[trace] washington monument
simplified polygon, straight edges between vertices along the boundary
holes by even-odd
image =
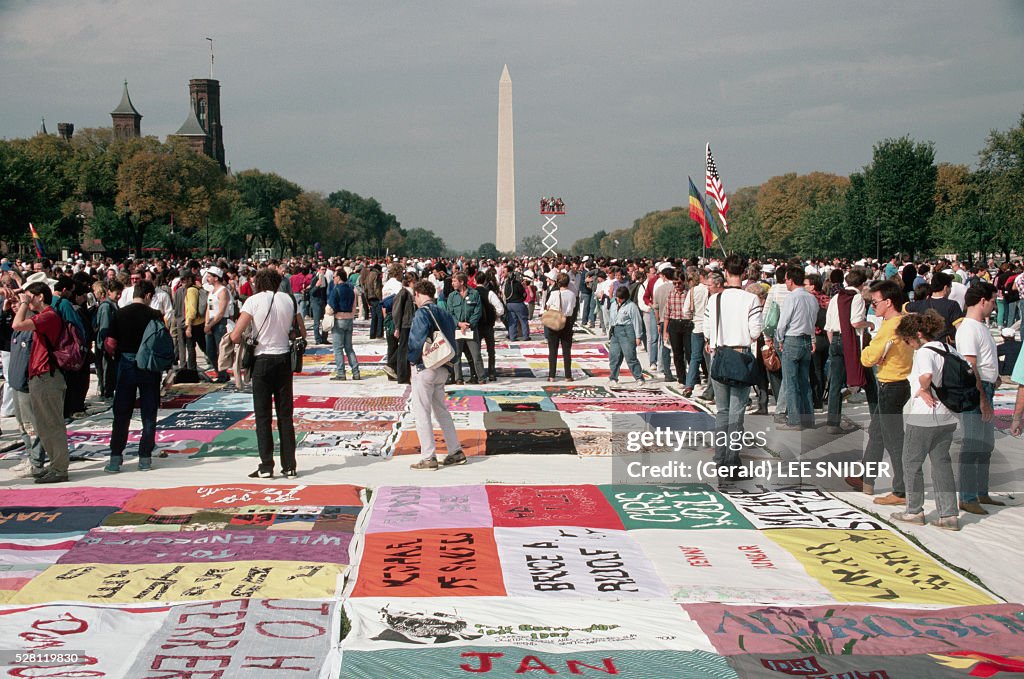
[[[512,84],[507,65],[505,64],[499,82],[497,180],[496,247],[500,252],[514,252],[516,248],[514,154],[512,102]]]

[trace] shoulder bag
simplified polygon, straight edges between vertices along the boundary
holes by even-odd
[[[712,358],[710,369],[710,378],[723,384],[737,387],[750,386],[758,382],[759,376],[757,361],[751,354],[719,343]],[[716,320],[717,338],[721,343],[721,303],[723,292],[719,293],[716,301],[717,315]]]
[[[541,320],[544,327],[555,332],[561,331],[566,326],[567,316],[561,310],[561,289],[558,292],[558,308],[550,307],[551,299],[549,295],[548,304],[542,315]]]
[[[440,328],[428,304],[424,306],[437,328],[429,337],[423,348],[421,356],[425,367],[429,369],[435,368],[446,364],[452,360],[456,355],[454,349]]]
[[[777,372],[781,370],[781,360],[775,347],[773,341],[766,341],[762,349],[762,362],[765,369],[769,372]]]
[[[297,305],[295,305],[291,329],[289,333],[289,343],[291,359],[292,373],[302,373],[303,359],[306,348],[305,328],[301,326],[298,317]]]
[[[239,365],[241,369],[248,371],[252,369],[255,359],[255,349],[258,344],[258,338],[264,328],[270,317],[277,292],[273,292],[271,302],[264,320],[260,327],[256,332],[244,337],[239,347]]]

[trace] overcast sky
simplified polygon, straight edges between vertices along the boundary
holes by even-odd
[[[870,162],[873,143],[903,134],[935,142],[938,161],[973,164],[990,130],[1013,127],[1024,110],[1024,2],[602,2],[339,2],[335,0],[190,2],[109,0],[0,1],[0,137],[32,136],[44,115],[51,133],[62,120],[79,128],[108,126],[126,77],[145,134],[165,138],[186,120],[189,78],[209,76],[208,36],[215,38],[215,76],[222,83],[222,118],[227,158],[234,172],[252,168],[274,172],[324,194],[343,188],[376,198],[406,226],[432,229],[457,249],[494,241],[498,78],[507,62],[513,82],[518,238],[539,231],[538,199],[543,195],[563,196],[569,214],[559,220],[563,245],[600,229],[624,228],[645,213],[686,203],[688,173],[702,188],[704,143],[710,141],[727,192],[788,172],[825,171],[848,174]]]

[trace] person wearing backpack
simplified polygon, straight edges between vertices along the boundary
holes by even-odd
[[[972,367],[980,397],[977,407],[962,412],[963,438],[960,460],[960,509],[976,515],[989,514],[983,505],[1001,506],[1005,503],[991,497],[988,492],[990,459],[994,448],[995,424],[992,402],[995,390],[999,384],[998,349],[986,323],[995,307],[996,289],[992,284],[982,281],[970,286],[965,295],[966,315],[956,331],[957,350]]]
[[[20,300],[12,327],[15,332],[28,331],[33,332],[28,371],[28,384],[33,417],[32,424],[50,458],[50,464],[42,474],[36,476],[35,483],[48,484],[68,481],[69,454],[66,425],[63,415],[63,411],[66,382],[52,354],[65,330],[63,320],[52,306],[53,297],[49,286],[42,282],[35,282],[26,286],[20,294]]]
[[[75,304],[77,285],[70,276],[60,276],[53,287],[55,294],[53,306],[65,323],[73,329],[85,360],[81,366],[73,370],[63,368],[66,385],[63,413],[66,420],[84,416],[85,398],[88,391],[90,378],[90,362],[87,356],[90,336]]]
[[[114,418],[111,431],[110,447],[111,451],[109,462],[103,469],[108,473],[119,473],[123,462],[123,452],[127,443],[130,423],[137,397],[140,404],[142,427],[138,465],[139,471],[149,471],[152,467],[152,452],[155,447],[156,420],[160,399],[161,372],[140,369],[136,361],[148,324],[154,320],[162,325],[163,319],[161,312],[149,307],[156,289],[151,281],[143,280],[135,283],[132,303],[117,310],[108,335],[117,343],[119,359],[113,407]]]
[[[452,316],[434,303],[435,287],[429,280],[419,280],[414,287],[414,300],[417,307],[410,332],[408,358],[412,371],[412,392],[410,398],[410,409],[415,420],[417,436],[420,443],[421,456],[419,461],[411,465],[412,470],[437,470],[439,465],[436,455],[436,445],[433,426],[435,417],[443,433],[448,453],[443,462],[443,466],[459,465],[466,462],[452,417],[447,408],[444,386],[448,379],[451,359],[457,358],[454,353],[456,324]],[[424,349],[436,332],[440,332],[448,344],[451,358],[430,367],[424,363]]]
[[[950,452],[953,435],[957,427],[957,415],[939,398],[939,392],[950,373],[950,361],[961,358],[943,342],[947,323],[937,310],[930,309],[923,313],[911,313],[900,318],[894,336],[915,350],[909,382],[912,395],[906,420],[904,444],[902,454],[903,474],[906,484],[906,508],[889,516],[893,520],[920,525],[925,525],[923,465],[926,459],[930,460],[935,499],[939,517],[932,525],[948,530],[960,530],[955,483]]]

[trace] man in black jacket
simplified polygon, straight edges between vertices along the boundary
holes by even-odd
[[[525,289],[518,274],[514,270],[513,265],[509,262],[507,275],[502,285],[502,295],[504,299],[507,313],[508,338],[510,342],[520,340],[529,341],[528,311],[525,302]]]
[[[135,360],[147,326],[152,319],[163,323],[162,313],[150,307],[155,290],[152,282],[143,279],[134,285],[132,304],[117,310],[108,335],[116,340],[120,359],[113,408],[114,419],[111,431],[111,457],[104,471],[110,473],[120,473],[131,418],[137,396],[140,402],[142,430],[139,446],[139,471],[147,471],[151,469],[152,452],[155,447],[156,418],[159,405],[161,373],[138,369]]]
[[[401,384],[409,384],[411,375],[408,358],[409,340],[409,335],[415,310],[413,287],[418,279],[416,272],[406,272],[403,277],[403,288],[396,294],[392,307],[392,317],[394,325],[393,336],[396,340],[394,350],[389,356],[386,372]]]

